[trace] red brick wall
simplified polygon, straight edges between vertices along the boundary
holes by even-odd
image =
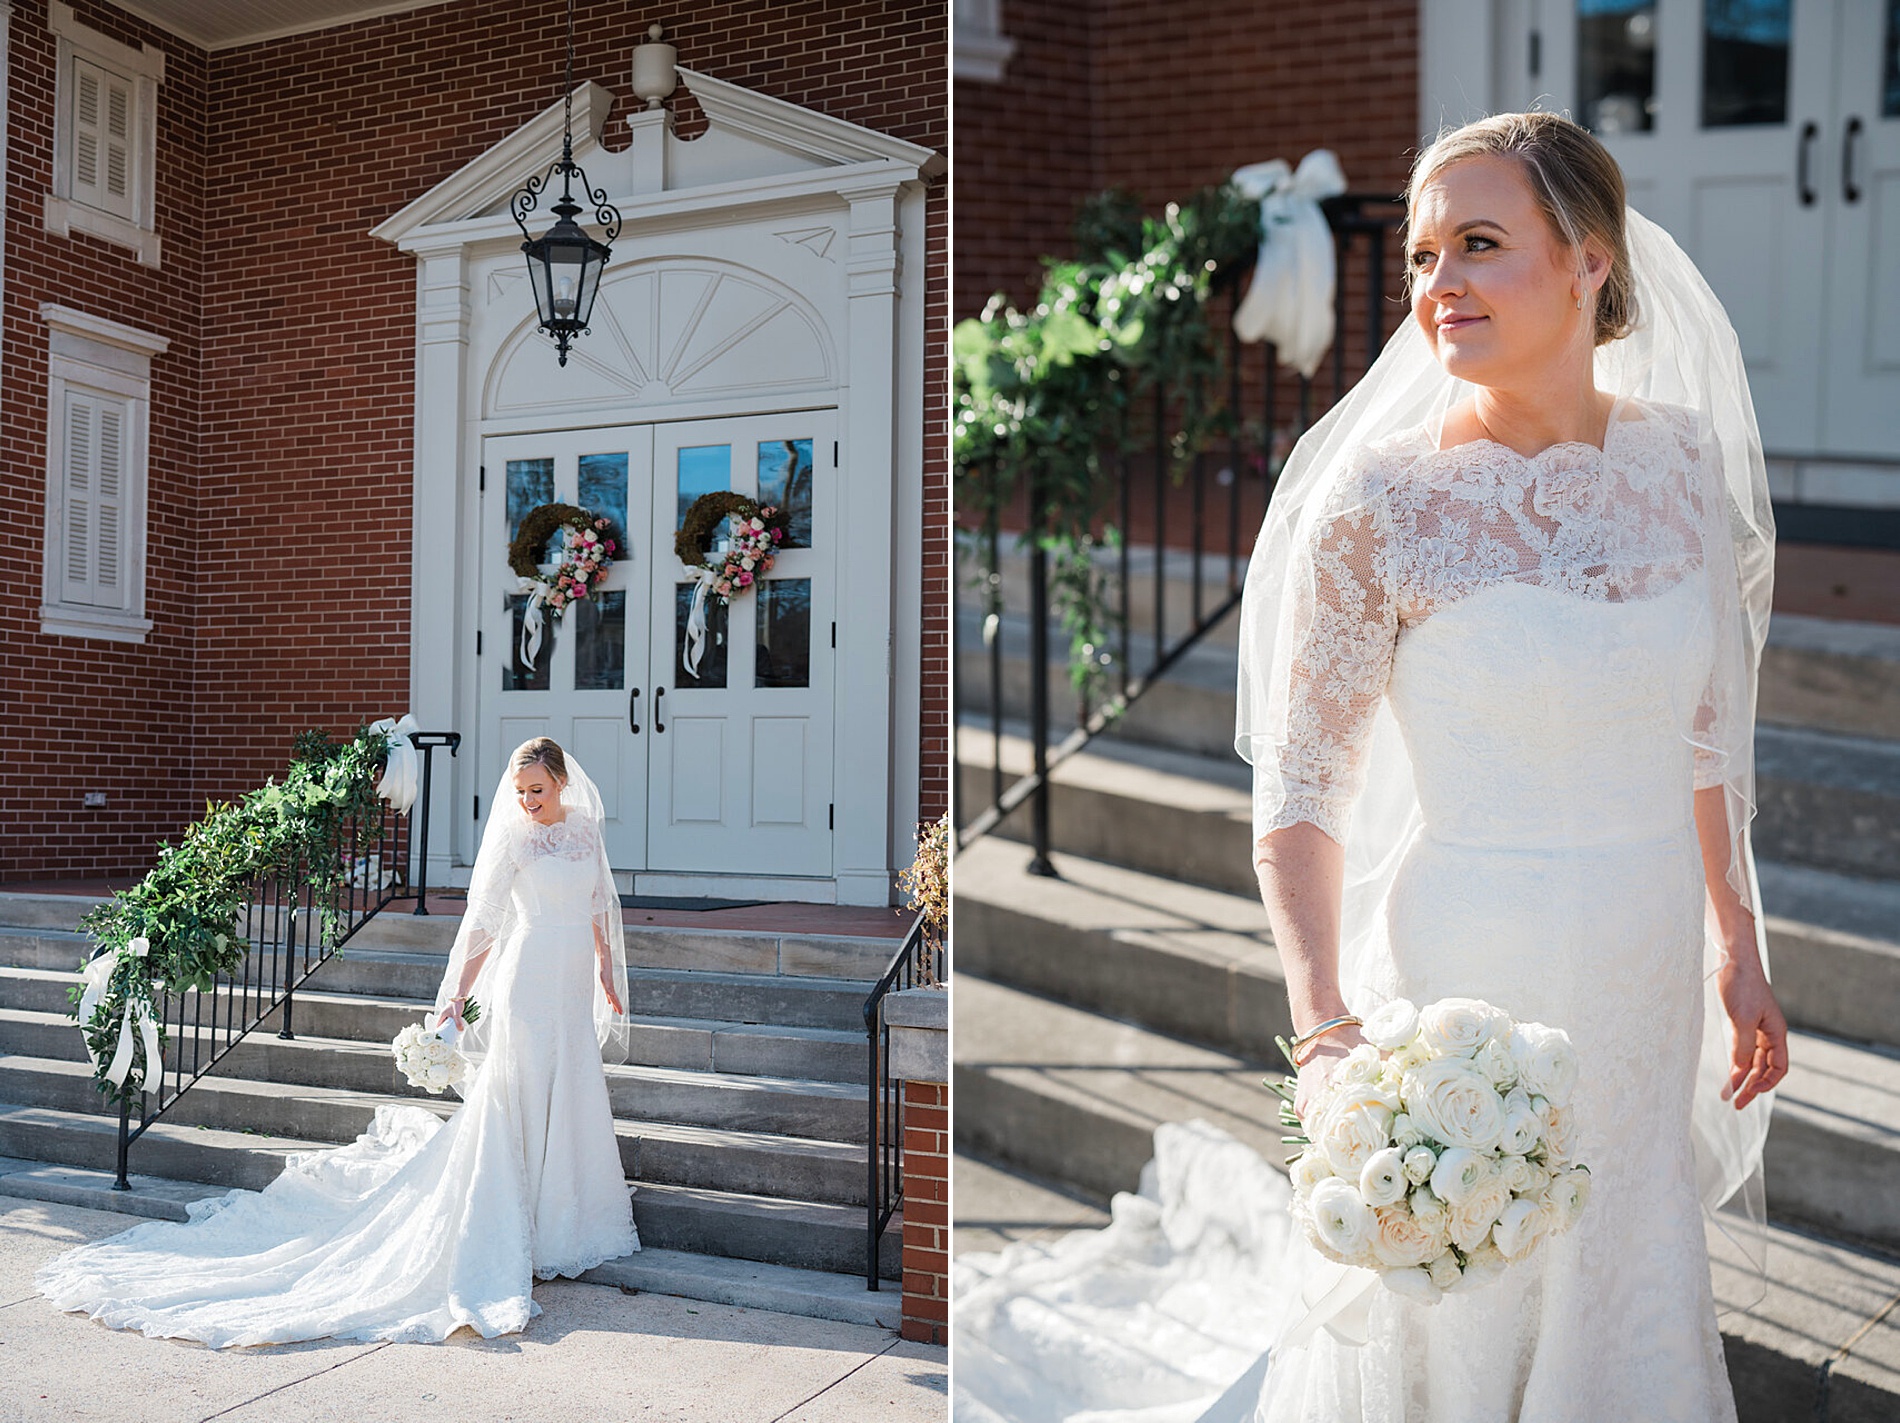
[[[560,94],[563,0],[471,0],[205,56],[93,2],[81,17],[125,38],[157,38],[167,50],[159,197],[167,267],[154,274],[111,247],[38,233],[38,201],[50,168],[53,48],[41,0],[27,0],[14,14],[4,433],[0,437],[0,511],[32,529],[43,485],[45,340],[36,305],[49,295],[174,337],[155,370],[150,610],[161,626],[139,650],[38,636],[38,540],[8,548],[0,625],[19,645],[5,687],[16,709],[0,729],[9,763],[59,744],[58,686],[81,710],[72,752],[54,751],[48,771],[62,809],[0,841],[0,880],[142,868],[156,836],[174,832],[204,796],[235,794],[280,767],[295,733],[313,725],[340,731],[408,704],[410,613],[400,588],[409,567],[415,264],[367,231],[537,113]],[[665,17],[682,64],[945,152],[947,27],[941,0],[789,0],[771,10],[733,0]],[[625,92],[631,51],[651,18],[613,0],[582,0],[574,75]],[[947,639],[939,603],[926,602],[922,803],[928,817],[947,801]],[[946,587],[943,356],[933,341],[922,555],[927,598]],[[946,326],[945,190],[939,181],[929,195],[928,332]],[[63,808],[79,769],[98,767],[113,800],[108,821]],[[218,237],[209,271],[194,248],[202,224]],[[609,147],[626,141],[618,113],[607,124]]]
[[[166,81],[157,90],[156,220],[164,251],[161,269],[140,266],[131,250],[84,235],[57,237],[44,231],[42,200],[51,187],[56,50],[43,0],[21,0],[11,16],[4,311],[0,311],[0,521],[19,534],[0,541],[0,638],[7,648],[0,690],[0,755],[10,812],[0,822],[0,879],[99,873],[149,861],[158,837],[175,832],[194,799],[192,682],[198,494],[196,484],[201,355],[198,316],[204,273],[197,240],[201,220],[207,56],[122,12],[84,0],[74,6],[81,22],[127,44],[153,43],[166,52]],[[155,626],[142,645],[40,635],[47,424],[47,328],[39,313],[44,302],[56,302],[170,338],[169,352],[154,358],[148,470],[146,612]],[[107,793],[105,810],[82,809],[87,790]]]
[[[902,1338],[940,1345],[948,1344],[949,1261],[948,1257],[949,1087],[941,1083],[906,1082],[904,1086],[903,1227],[903,1283]]]
[[[1019,46],[999,85],[959,79],[954,90],[958,137],[956,316],[974,315],[997,288],[1019,301],[1034,293],[1039,256],[1066,251],[1075,202],[1108,186],[1130,187],[1153,209],[1224,178],[1244,164],[1281,156],[1293,163],[1315,146],[1334,149],[1354,190],[1399,191],[1417,135],[1418,0],[1286,0],[1262,6],[1173,0],[1002,0],[1002,29]]]

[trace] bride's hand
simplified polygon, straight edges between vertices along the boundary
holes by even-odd
[[[609,1004],[612,1008],[616,1016],[625,1016],[625,1011],[612,980],[612,976],[609,971],[603,969],[600,975],[600,982]]]
[[[1751,942],[1741,956],[1734,957],[1718,972],[1718,989],[1731,1029],[1731,1072],[1721,1094],[1740,1111],[1759,1095],[1779,1085],[1787,1074],[1789,1064],[1786,1020],[1757,961],[1752,961],[1754,946]]]
[[[440,1027],[453,1016],[455,1020],[458,1031],[465,1030],[466,1025],[462,1017],[462,1006],[467,1000],[459,997],[451,999],[449,1005],[442,1010],[435,1020],[433,1026]]]
[[[1350,1025],[1329,1034],[1308,1051],[1304,1064],[1298,1072],[1294,1107],[1303,1123],[1307,1122],[1310,1109],[1323,1095],[1334,1070],[1351,1049],[1364,1041],[1359,1029]]]

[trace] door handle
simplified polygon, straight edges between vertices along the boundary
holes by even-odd
[[[1851,204],[1858,203],[1862,191],[1853,182],[1853,163],[1856,144],[1864,126],[1860,116],[1852,116],[1845,127],[1842,158],[1842,182],[1844,202]]]
[[[654,729],[657,735],[665,732],[666,727],[661,718],[662,708],[661,703],[665,693],[665,687],[656,688],[655,694],[654,715]]]
[[[637,700],[641,691],[636,687],[630,690],[628,706],[628,717],[631,734],[639,735],[641,729],[637,719]]]
[[[1799,201],[1802,206],[1812,206],[1816,201],[1817,195],[1811,183],[1809,165],[1812,142],[1819,136],[1819,125],[1810,120],[1802,128],[1798,144],[1797,157],[1797,184]]]

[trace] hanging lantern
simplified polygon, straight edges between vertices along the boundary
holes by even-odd
[[[559,363],[564,367],[572,340],[588,330],[599,281],[622,221],[618,210],[608,202],[605,190],[591,187],[583,170],[572,158],[573,0],[569,0],[567,45],[565,130],[562,155],[545,174],[529,178],[511,201],[511,213],[525,236],[522,244],[537,305],[540,326],[556,343]],[[551,207],[556,222],[538,239],[529,230],[525,221],[557,174],[562,178],[562,197]],[[574,179],[578,178],[584,200],[595,209],[595,220],[604,226],[606,241],[596,240],[573,220],[585,209],[573,200]]]

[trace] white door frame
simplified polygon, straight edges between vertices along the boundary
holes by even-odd
[[[478,561],[463,552],[478,537],[473,493],[481,439],[488,434],[742,414],[797,403],[838,408],[840,547],[861,554],[838,562],[838,621],[836,746],[853,748],[853,774],[837,776],[834,873],[822,879],[759,881],[743,876],[692,876],[677,892],[758,895],[855,904],[892,903],[896,870],[910,861],[918,798],[922,590],[915,549],[923,527],[924,180],[942,171],[942,159],[918,146],[682,69],[679,75],[707,115],[710,130],[688,146],[673,138],[667,110],[636,111],[627,119],[634,141],[618,154],[598,144],[614,96],[591,82],[575,92],[576,154],[624,217],[607,280],[641,267],[656,274],[715,258],[807,318],[817,350],[830,356],[829,389],[793,379],[789,400],[752,388],[672,390],[656,380],[618,401],[555,381],[551,348],[534,335],[509,195],[559,149],[562,106],[558,102],[373,231],[418,259],[411,708],[426,727],[473,728]],[[457,883],[474,852],[473,796],[488,793],[469,764],[437,765],[447,810],[429,868],[431,882]],[[508,413],[487,404],[497,372],[540,369],[509,362],[542,346],[548,397]]]

